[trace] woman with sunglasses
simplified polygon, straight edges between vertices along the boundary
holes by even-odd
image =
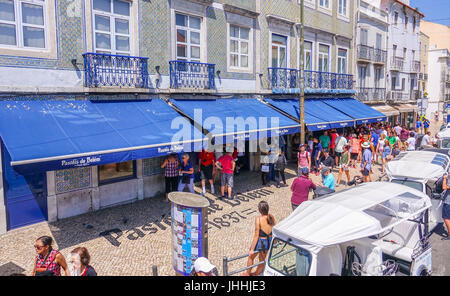
[[[64,257],[59,251],[52,248],[53,239],[48,236],[42,236],[36,240],[36,242],[34,246],[37,254],[34,267],[32,274],[34,276],[61,276],[61,267],[63,268],[66,276],[70,276],[69,271],[66,261]]]

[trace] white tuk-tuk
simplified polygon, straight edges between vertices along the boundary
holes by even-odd
[[[428,151],[407,151],[400,154],[386,165],[386,171],[389,182],[400,184],[416,189],[425,193],[430,197],[432,206],[429,217],[429,226],[430,230],[434,229],[439,223],[443,222],[442,217],[443,192],[438,184],[438,180],[442,181],[442,177],[446,174],[449,168],[450,162],[449,156],[440,153]]]
[[[436,134],[437,140],[437,148],[442,149],[450,149],[450,128],[447,128],[441,131]]]
[[[425,214],[431,206],[430,200],[424,193],[406,186],[387,182],[374,182],[365,184],[320,198],[304,202],[292,213],[273,228],[273,238],[264,271],[264,276],[295,276],[364,275],[427,275],[431,273],[431,246],[428,240],[428,233],[425,221]]]

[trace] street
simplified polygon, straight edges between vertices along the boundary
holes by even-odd
[[[161,196],[61,220],[54,223],[41,223],[8,232],[0,237],[0,275],[7,275],[13,273],[31,273],[35,256],[33,245],[37,237],[50,234],[56,242],[56,246],[66,258],[71,250],[78,246],[87,247],[91,255],[91,264],[100,275],[152,275],[152,267],[157,265],[158,275],[175,275],[172,266],[170,211],[169,204],[162,201],[165,197]],[[278,223],[292,212],[290,201],[291,193],[289,187],[275,188],[273,181],[271,186],[262,186],[260,182],[260,173],[252,172],[244,172],[235,178],[235,190],[236,196],[234,200],[218,200],[208,192],[206,197],[211,201],[209,218],[208,243],[208,257],[222,275],[222,256],[230,258],[248,253],[253,235],[254,227],[254,218],[258,215],[257,208],[259,201],[264,200],[269,203],[270,211]],[[448,254],[448,241],[440,241],[442,228],[438,228],[431,238],[433,249],[433,275],[449,275],[450,261]],[[232,271],[244,267],[246,263],[246,258],[229,263],[228,270]],[[295,164],[290,164],[286,171],[288,185],[293,184]],[[380,165],[374,165],[374,180],[380,177]],[[312,180],[318,185],[320,176],[311,175]],[[351,178],[359,173],[357,169],[351,169]],[[349,187],[342,184],[335,189],[339,191]],[[337,177],[337,172],[335,168],[332,173]],[[196,191],[200,192],[201,188],[196,187]]]

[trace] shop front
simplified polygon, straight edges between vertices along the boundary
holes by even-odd
[[[204,139],[203,134],[162,100],[154,99],[143,101],[95,102],[85,100],[71,101],[0,101],[0,133],[2,142],[1,171],[0,197],[3,205],[0,209],[0,232],[44,221],[53,221],[115,205],[154,196],[164,191],[164,178],[160,167],[163,159],[168,154],[201,149]]]

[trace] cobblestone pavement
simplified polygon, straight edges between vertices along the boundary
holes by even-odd
[[[86,246],[91,254],[91,265],[95,267],[99,275],[152,275],[152,266],[158,266],[158,275],[174,275],[171,260],[170,209],[161,196],[74,217],[65,219],[54,223],[41,223],[11,231],[0,237],[0,275],[7,275],[14,272],[32,273],[35,253],[33,246],[36,238],[42,235],[51,235],[55,240],[56,246],[67,258],[70,251],[77,246]],[[289,186],[278,188],[273,185],[263,187],[260,182],[260,174],[255,172],[244,172],[235,178],[235,193],[242,193],[249,198],[241,197],[230,202],[216,201],[215,197],[208,193],[207,197],[217,205],[217,211],[209,215],[210,226],[209,233],[209,258],[218,268],[222,275],[222,256],[233,257],[248,253],[254,231],[254,219],[257,215],[257,205],[261,199],[269,202],[270,210],[278,222],[291,213],[290,199],[291,195]],[[246,265],[246,258],[229,264],[230,272]],[[295,172],[292,163],[287,170],[287,185],[292,184]],[[373,167],[374,180],[380,176],[381,167],[377,165]],[[313,175],[312,179],[316,184],[320,182],[320,176]],[[358,169],[351,169],[351,176],[359,175]],[[253,193],[260,189],[265,189],[265,195]],[[226,214],[233,215],[234,219],[223,219]],[[339,185],[336,190],[346,189],[347,185]],[[94,226],[89,229],[84,227],[83,222]],[[334,175],[337,179],[337,171],[333,170]],[[195,189],[200,193],[200,187]],[[128,220],[125,224],[123,217]],[[216,190],[220,188],[216,184]]]

